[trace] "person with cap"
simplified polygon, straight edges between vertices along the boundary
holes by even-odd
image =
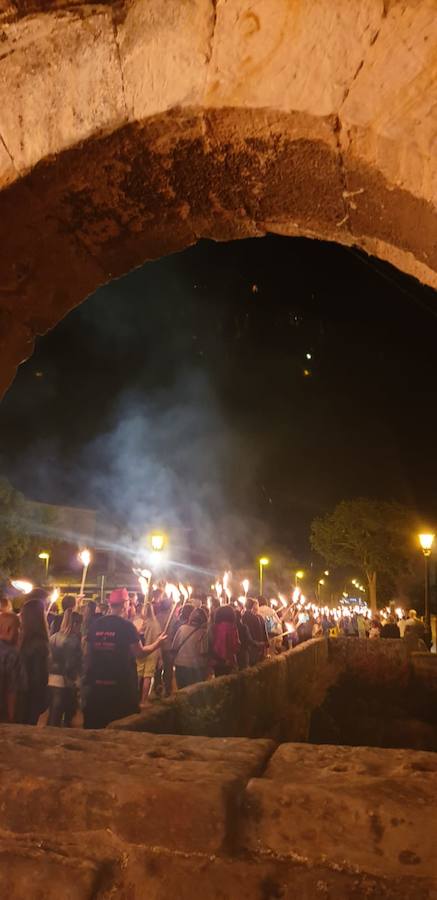
[[[151,645],[141,646],[139,633],[132,622],[124,618],[125,608],[130,596],[124,587],[112,591],[109,597],[110,610],[108,614],[98,618],[91,624],[88,634],[82,691],[82,698],[84,717],[84,727],[90,729],[104,728],[109,722],[137,713],[139,706],[139,698],[137,680],[136,659],[147,656],[155,651],[166,639],[166,635],[161,633]]]

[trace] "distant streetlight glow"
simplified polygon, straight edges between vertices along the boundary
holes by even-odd
[[[423,533],[419,535],[419,540],[421,548],[425,555],[430,555],[431,551],[434,541],[435,535],[432,533]]]
[[[264,556],[259,559],[259,584],[260,596],[262,596],[263,590],[263,571],[264,567],[269,565],[270,559]]]
[[[420,545],[424,556],[425,568],[425,579],[424,604],[425,620],[429,630],[431,626],[429,595],[429,559],[434,541],[435,536],[434,533],[420,533],[418,536]]]
[[[304,575],[305,574],[303,570],[297,570],[295,574],[295,586],[298,587],[298,581],[302,579],[303,579]]]
[[[45,563],[45,569],[46,579],[48,575],[49,562],[50,558],[50,553],[47,551],[42,551],[38,554],[38,558],[44,561]]]
[[[151,547],[154,552],[162,552],[164,548],[165,540],[165,536],[161,533],[155,533],[151,535]]]

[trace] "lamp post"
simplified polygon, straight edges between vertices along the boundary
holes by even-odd
[[[303,579],[304,575],[305,574],[303,570],[297,570],[295,574],[295,587],[299,587],[298,582],[299,580]]]
[[[266,557],[261,557],[259,560],[259,583],[260,597],[262,597],[263,591],[263,571],[264,567],[268,565],[270,560]]]
[[[46,579],[47,581],[49,564],[50,557],[50,553],[47,551],[43,551],[38,554],[38,558],[44,561],[45,565],[45,571]]]
[[[425,566],[425,590],[424,594],[425,602],[425,621],[429,630],[430,628],[430,616],[429,593],[429,557],[430,557],[435,535],[432,533],[421,533],[419,536],[419,542],[424,556]]]

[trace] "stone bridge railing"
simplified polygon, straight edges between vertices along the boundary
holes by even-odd
[[[237,674],[209,680],[179,691],[159,704],[152,704],[139,714],[110,724],[110,728],[120,730],[217,737],[269,737],[281,741],[309,741],[312,716],[324,703],[331,688],[350,682],[352,693],[363,690],[391,691],[403,696],[408,686],[409,693],[437,695],[437,658],[427,653],[409,655],[406,644],[401,640],[370,641],[351,638],[328,639],[317,638]]]
[[[328,642],[322,638],[312,640],[278,656],[233,675],[225,676],[197,684],[179,691],[167,700],[138,714],[111,724],[109,728],[169,734],[201,735],[215,737],[271,737],[282,740],[304,741],[308,739],[311,712],[322,702],[329,686],[336,677],[336,667],[330,664]]]

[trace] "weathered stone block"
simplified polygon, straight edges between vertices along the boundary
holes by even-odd
[[[282,744],[275,752],[262,779],[253,779],[246,789],[244,809],[244,824],[240,833],[242,849],[255,853],[274,853],[304,860],[311,865],[317,865],[328,859],[332,865],[350,866],[374,875],[437,877],[437,867],[435,859],[435,805],[437,801],[437,758],[433,753],[314,745]]]
[[[227,840],[229,824],[245,783],[252,775],[260,772],[273,747],[269,741],[195,739],[187,737],[126,734],[114,732],[84,732],[72,730],[67,733],[54,729],[35,730],[24,727],[0,726],[0,829],[19,834],[34,833],[43,837],[51,834],[109,830],[121,840],[131,843],[216,853]],[[10,777],[13,771],[20,772],[20,777]]]

